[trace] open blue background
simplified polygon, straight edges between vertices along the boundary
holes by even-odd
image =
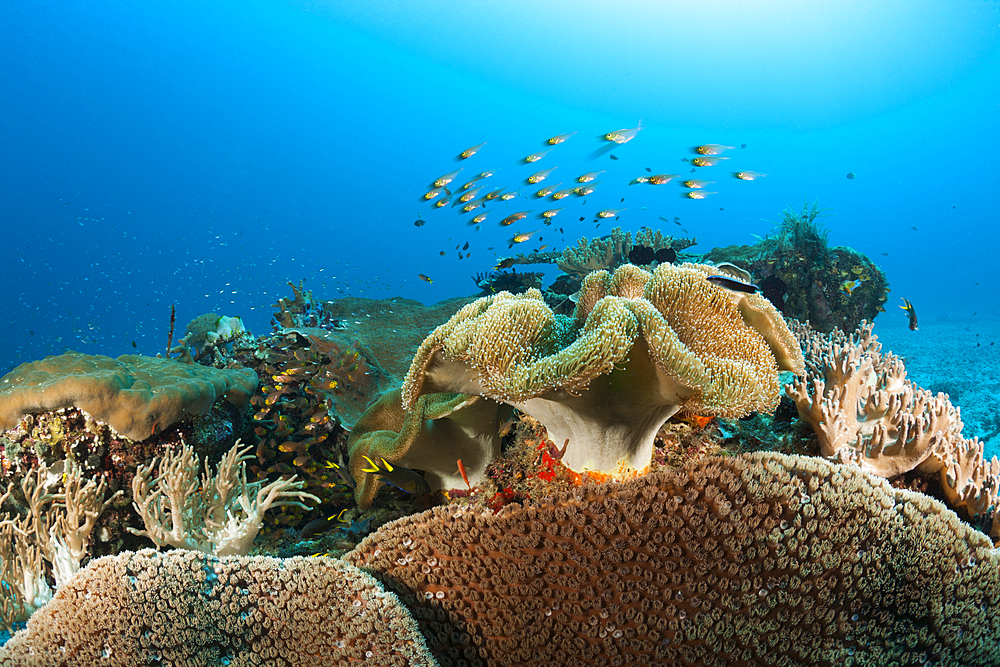
[[[612,223],[595,227],[592,214],[601,207],[627,207],[617,224],[634,231],[643,225],[697,237],[700,249],[754,241],[786,207],[815,199],[836,214],[826,219],[832,244],[852,246],[875,259],[889,276],[892,292],[886,319],[905,327],[900,296],[913,300],[923,321],[997,317],[995,290],[1000,150],[1000,10],[995,0],[925,0],[877,2],[581,2],[521,1],[175,1],[70,3],[24,0],[0,5],[0,309],[0,374],[21,362],[70,349],[103,354],[156,353],[166,345],[170,303],[178,304],[178,328],[203,311],[242,316],[254,333],[267,331],[271,305],[302,277],[321,298],[406,296],[428,303],[477,291],[469,276],[490,270],[513,232],[543,229],[520,252],[608,233]],[[464,167],[459,183],[486,169],[501,169],[486,185],[518,189],[526,174],[559,165],[547,183],[565,182],[586,171],[604,169],[601,188],[585,202],[573,199],[551,229],[531,221],[504,229],[496,224],[508,212],[558,207],[522,198],[494,208],[478,232],[456,208],[433,209],[419,199],[432,179],[455,168],[458,151],[488,141]],[[690,146],[708,142],[740,146],[727,164],[700,171],[718,193],[703,201],[682,200],[677,185],[627,187],[644,169],[687,175]],[[633,142],[601,155],[598,134],[639,124],[645,127]],[[551,135],[579,131],[533,167],[517,163]],[[766,172],[763,180],[743,182],[726,175],[735,168]],[[468,242],[471,255],[459,260],[456,247]],[[680,227],[659,222],[659,216],[682,219]]]

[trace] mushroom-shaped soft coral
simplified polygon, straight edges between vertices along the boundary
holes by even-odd
[[[578,472],[587,469],[613,473],[649,466],[655,434],[664,421],[680,409],[731,417],[773,410],[779,401],[778,368],[801,371],[802,357],[795,339],[776,310],[761,295],[732,293],[707,281],[713,267],[661,264],[653,273],[628,264],[610,274],[601,270],[586,276],[573,318],[554,315],[536,289],[516,296],[503,292],[469,304],[429,336],[420,347],[402,389],[404,407],[414,406],[423,394],[442,392],[478,394],[511,404],[539,420],[557,446],[569,441],[563,463]]]
[[[367,510],[381,485],[374,474],[364,472],[367,463],[365,455],[377,463],[381,458],[396,466],[414,468],[424,471],[425,479],[432,490],[465,487],[456,461],[462,460],[470,483],[475,485],[483,478],[488,464],[500,451],[500,427],[511,411],[509,407],[481,397],[450,393],[431,394],[419,397],[411,408],[404,411],[399,388],[386,393],[367,409],[355,425],[348,440],[350,470],[357,483],[355,497],[360,508]]]

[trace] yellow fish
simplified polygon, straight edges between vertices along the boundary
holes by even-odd
[[[585,183],[593,181],[599,174],[604,173],[604,170],[600,170],[602,171],[589,172],[582,175],[577,178],[577,181],[581,183]]]
[[[567,133],[554,136],[548,139],[547,142],[550,145],[556,145],[560,144],[564,142],[576,133],[576,131]]]
[[[516,197],[518,193],[507,193],[500,195],[500,197],[499,197],[501,201],[508,201]]]
[[[523,233],[519,233],[514,235],[511,240],[511,243],[520,243],[525,242],[531,239],[539,230],[534,230],[534,231]]]
[[[485,221],[487,217],[487,213],[481,213],[473,218],[471,222],[474,224],[478,224],[483,222]]]
[[[699,157],[692,160],[691,161],[692,164],[698,167],[713,166],[718,164],[722,160],[730,158],[725,157]]]
[[[542,188],[535,192],[535,196],[540,198],[545,197],[554,192],[555,190],[562,183],[558,183],[551,186],[546,186]]]
[[[464,150],[459,154],[458,159],[466,159],[472,156],[478,152],[487,142],[482,143]]]
[[[640,120],[639,126],[635,128],[616,130],[603,135],[603,139],[619,144],[623,144],[632,140],[642,128]]]
[[[696,179],[690,179],[682,182],[682,185],[685,187],[695,189],[701,189],[708,185],[715,182],[711,181]]]
[[[497,170],[489,170],[481,173],[477,176],[475,180],[488,178],[494,175]]]
[[[434,199],[436,197],[442,194],[446,190],[442,187],[436,187],[423,195],[423,199],[428,200]]]
[[[527,178],[527,183],[532,184],[539,183],[547,178],[557,167],[553,167],[535,173]]]
[[[478,199],[467,203],[463,206],[461,210],[466,213],[470,212],[483,205],[482,199]]]
[[[427,282],[428,284],[432,284],[433,280],[429,277],[423,274],[418,274],[418,278],[423,281]]]
[[[550,150],[545,150],[529,155],[524,158],[524,162],[529,163],[537,162],[547,155]]]
[[[435,207],[440,208],[445,206],[450,202],[450,198],[446,197],[444,198],[439,200],[435,203]]]
[[[541,216],[546,219],[550,219],[558,214],[564,207],[547,210],[541,213]]]
[[[501,196],[505,188],[499,188],[488,193],[485,197],[486,201],[490,201],[497,198]]]
[[[574,193],[581,197],[586,196],[593,193],[598,183],[594,183],[593,185],[579,186],[573,189]]]
[[[702,155],[720,155],[723,151],[732,149],[735,147],[716,144],[705,144],[696,147],[692,150]]]
[[[750,181],[767,176],[767,174],[751,171],[742,171],[738,172],[734,172],[733,175],[736,178],[742,180],[748,180]]]
[[[692,199],[698,199],[696,200],[705,199],[709,195],[717,194],[717,192],[710,192],[702,190],[693,190],[682,194],[682,196]]]
[[[620,209],[605,209],[600,211],[595,215],[599,218],[610,218],[615,217],[622,211],[627,210],[624,208]]]
[[[568,188],[566,189],[557,191],[552,194],[552,198],[555,200],[559,200],[565,198],[574,193],[575,188]]]
[[[458,203],[465,203],[470,201],[475,198],[478,193],[482,188],[482,186],[473,189],[468,191],[462,194],[458,199]]]
[[[433,182],[433,187],[442,187],[447,185],[452,182],[457,175],[463,170],[461,168],[459,169],[444,175],[440,177]]]
[[[649,177],[648,180],[649,183],[655,185],[664,184],[677,177],[679,175],[671,174],[656,174]]]
[[[527,216],[529,212],[526,211],[522,212],[515,213],[503,219],[499,224],[502,226],[508,226],[515,222],[523,219]]]

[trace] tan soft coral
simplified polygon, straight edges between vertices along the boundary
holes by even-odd
[[[801,324],[794,329],[802,341],[806,362],[806,373],[786,387],[786,393],[796,404],[800,417],[812,426],[824,456],[836,461],[854,464],[877,475],[890,479],[911,471],[939,477],[944,495],[952,507],[973,518],[989,513],[997,504],[997,495],[1000,488],[1000,460],[985,460],[982,442],[963,438],[960,412],[943,393],[935,395],[912,384],[907,378],[903,361],[891,353],[883,353],[870,323],[865,323],[850,336],[836,330],[825,336]]]
[[[385,525],[345,556],[346,561],[374,573],[412,609],[433,653],[451,665],[661,664],[666,665],[997,665],[1000,632],[990,610],[1000,595],[1000,558],[986,537],[964,524],[939,502],[919,493],[892,488],[886,481],[856,468],[814,458],[759,453],[698,461],[681,470],[655,473],[622,483],[587,486],[529,506],[512,505],[496,514],[471,507],[444,506]]]
[[[778,368],[801,370],[802,359],[796,341],[775,309],[760,295],[729,292],[705,280],[715,269],[695,264],[661,265],[652,272],[627,264],[613,272],[595,271],[584,280],[573,319],[555,315],[535,289],[516,296],[503,292],[471,303],[434,331],[421,345],[402,389],[403,406],[410,409],[422,395],[443,392],[480,395],[515,406],[542,422],[557,446],[569,442],[563,462],[574,471],[595,470],[612,473],[648,467],[656,431],[668,417],[682,409],[698,413],[740,417],[752,411],[772,411],[779,401]]]

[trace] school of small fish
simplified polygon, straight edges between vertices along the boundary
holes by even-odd
[[[466,219],[467,225],[479,231],[494,206],[506,208],[511,200],[519,197],[527,203],[528,209],[515,212],[505,211],[493,218],[501,228],[530,219],[539,221],[543,226],[552,226],[555,218],[566,206],[551,208],[543,204],[575,198],[586,205],[590,196],[600,197],[601,181],[596,180],[608,170],[594,170],[577,175],[560,171],[569,187],[548,180],[560,166],[556,165],[520,175],[512,186],[492,187],[501,184],[488,181],[500,171],[498,167],[480,171],[459,186],[456,180],[466,167],[462,166],[429,181],[429,188],[418,199],[439,210],[447,206],[475,216]],[[681,198],[695,200],[705,199],[719,193],[705,189],[718,181],[695,178],[683,178],[677,173],[653,173],[653,168],[646,166],[643,173],[629,181],[628,185],[659,186],[674,182],[683,189],[678,193]],[[732,157],[722,153],[737,150],[735,146],[707,143],[690,148],[691,158],[685,157],[680,160],[691,165],[691,173],[713,168]],[[620,157],[606,152],[634,141],[643,129],[641,120],[636,127],[617,129],[597,136],[600,148],[590,157],[596,159],[606,156],[616,162]],[[574,131],[551,136],[541,142],[542,149],[529,153],[517,161],[518,168],[547,159],[550,153],[561,151],[560,146],[572,139],[578,132]],[[546,248],[540,228],[528,231],[517,231],[508,237],[507,248],[533,241],[539,244],[535,251]],[[598,228],[604,220],[618,220],[628,207],[598,209],[591,220]],[[478,154],[489,154],[485,141],[455,153],[455,161],[465,163]],[[730,178],[743,181],[756,181],[768,175],[757,171],[741,170],[729,172]],[[466,241],[464,246],[456,245],[458,259],[470,257],[470,242]],[[493,268],[497,270],[511,266],[513,262],[500,259]],[[420,280],[432,285],[433,279],[425,274],[417,274]],[[661,216],[660,220],[681,225],[680,218],[675,216],[672,220]],[[419,215],[414,226],[422,227],[428,222]],[[552,232],[565,233],[565,228],[559,227]],[[542,204],[539,211],[529,207],[536,204]],[[582,215],[578,221],[585,222],[588,216]],[[440,256],[446,256],[448,252],[441,249]]]

